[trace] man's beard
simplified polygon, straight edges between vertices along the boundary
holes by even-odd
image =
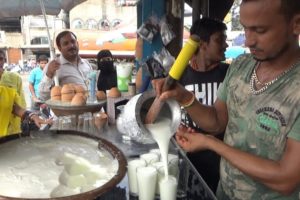
[[[280,50],[273,55],[269,56],[270,57],[263,58],[261,59],[254,56],[254,59],[260,62],[271,61],[276,59],[282,55],[287,50],[289,46],[290,45],[286,43]]]

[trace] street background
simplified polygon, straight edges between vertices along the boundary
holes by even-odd
[[[31,102],[30,97],[30,93],[28,84],[29,72],[25,72],[27,73],[21,73],[20,75],[22,79],[23,87],[23,89],[25,97],[27,108],[28,109],[30,109]]]

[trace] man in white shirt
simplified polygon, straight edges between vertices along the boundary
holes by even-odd
[[[50,91],[54,84],[54,77],[56,74],[60,86],[63,86],[65,84],[72,83],[81,85],[87,89],[86,81],[88,77],[88,74],[92,69],[91,65],[87,61],[80,58],[79,53],[79,47],[76,35],[70,31],[63,31],[57,35],[56,40],[56,44],[61,54],[59,57],[49,62],[45,68],[43,73],[44,73],[39,89],[40,95],[41,100],[46,100],[50,99]]]

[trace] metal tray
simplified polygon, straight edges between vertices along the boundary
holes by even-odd
[[[87,112],[92,112],[92,113],[100,111],[101,108],[106,104],[106,100],[98,101],[94,103],[87,103],[86,105],[80,106],[74,106],[67,102],[55,101],[51,100],[47,100],[45,103],[48,105],[56,116],[62,116],[71,115],[73,114],[78,115]]]

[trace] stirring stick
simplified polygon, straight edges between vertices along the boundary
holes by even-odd
[[[57,76],[55,72],[54,78],[53,76],[54,80],[55,86],[59,86],[59,81]],[[56,62],[59,62],[59,57],[57,57],[55,58]]]
[[[54,75],[54,80],[55,86],[59,86],[59,81],[57,75]]]
[[[170,89],[175,86],[176,82],[180,79],[189,61],[197,49],[200,41],[200,38],[196,35],[191,35],[189,39],[184,46],[180,52],[169,72],[168,76],[165,80],[164,85],[162,91],[163,92]],[[164,103],[160,101],[159,97],[155,97],[154,101],[149,109],[145,119],[145,124],[150,124],[154,122],[158,115]]]

